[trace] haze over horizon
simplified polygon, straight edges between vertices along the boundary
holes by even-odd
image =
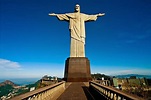
[[[151,75],[151,9],[151,0],[123,0],[122,2],[119,0],[110,1],[104,0],[97,0],[93,1],[89,0],[87,2],[78,0],[72,1],[68,1],[58,0],[54,1],[46,0],[1,0],[0,3],[0,78],[40,78],[45,75],[63,77],[64,73],[65,61],[69,56],[70,48],[70,37],[68,27],[68,23],[64,21],[57,20],[57,18],[48,16],[48,13],[69,13],[74,11],[74,8],[77,3],[80,5],[81,11],[83,13],[90,14],[105,13],[106,15],[98,18],[95,22],[86,22],[86,56],[90,61],[91,73],[100,73],[110,75],[133,74]]]

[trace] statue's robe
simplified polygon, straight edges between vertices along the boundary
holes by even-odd
[[[65,20],[69,22],[69,27],[71,39],[70,52],[70,57],[85,57],[85,37],[86,39],[85,30],[85,22],[88,21],[95,21],[97,19],[97,15],[89,15],[81,13],[76,13],[76,12],[74,13],[58,14],[57,13],[57,18],[60,20]]]

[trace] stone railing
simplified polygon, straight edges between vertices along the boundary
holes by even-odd
[[[48,86],[41,88],[38,89],[24,94],[17,96],[11,99],[12,100],[55,100],[56,99],[64,92],[65,88],[65,82],[63,81],[61,82],[60,82],[50,86]]]
[[[92,81],[90,82],[89,83],[90,91],[91,89],[95,91],[104,97],[108,100],[144,100],[144,99],[134,95],[126,93],[122,91],[109,86],[102,85],[98,83]]]
[[[110,80],[95,80],[95,82],[99,83],[99,84],[107,86],[111,86]]]

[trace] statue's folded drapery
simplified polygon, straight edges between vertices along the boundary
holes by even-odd
[[[84,51],[85,46],[84,48],[85,42],[85,22],[88,21],[95,21],[97,19],[97,15],[89,15],[81,13],[76,13],[76,12],[74,13],[58,14],[57,13],[57,18],[60,20],[64,20],[69,22],[69,27],[71,39],[70,55],[70,57],[85,57],[85,49]]]

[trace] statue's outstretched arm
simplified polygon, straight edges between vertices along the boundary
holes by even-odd
[[[47,15],[52,16],[56,16],[58,15],[54,13],[50,13]]]
[[[104,16],[106,14],[104,13],[101,13],[97,14],[97,16]]]

